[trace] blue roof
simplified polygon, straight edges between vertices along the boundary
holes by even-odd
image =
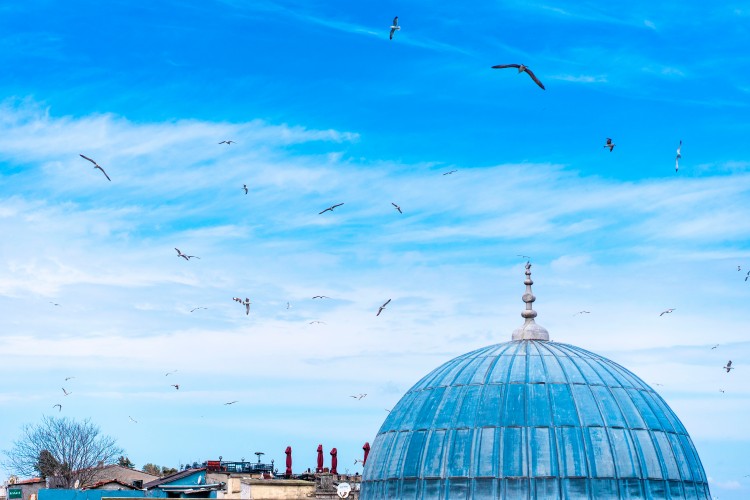
[[[410,389],[392,410],[376,436],[363,473],[361,500],[392,498],[407,499],[554,498],[695,498],[710,499],[705,473],[693,443],[679,419],[655,391],[627,369],[603,357],[571,345],[533,340],[520,340],[486,347],[453,359],[431,372]]]

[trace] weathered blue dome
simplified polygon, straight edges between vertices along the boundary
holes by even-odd
[[[692,441],[676,415],[653,389],[625,368],[605,358],[570,345],[538,340],[517,340],[476,350],[447,362],[419,381],[395,406],[377,434],[364,470],[361,499],[477,499],[488,498],[531,499],[710,498],[705,473]]]

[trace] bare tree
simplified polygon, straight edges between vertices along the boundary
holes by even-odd
[[[60,487],[72,488],[78,480],[80,486],[87,485],[97,473],[96,466],[113,463],[123,452],[112,437],[100,435],[100,429],[88,420],[80,422],[64,417],[60,418],[44,416],[40,424],[32,425],[28,424],[23,427],[21,438],[15,441],[12,449],[5,451],[5,467],[14,473],[23,476],[31,476],[38,474],[48,477],[54,476],[56,485]]]

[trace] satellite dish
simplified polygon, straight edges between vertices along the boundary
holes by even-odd
[[[344,482],[345,483],[340,483],[337,488],[337,495],[341,498],[348,498],[351,491],[351,487],[348,483]]]

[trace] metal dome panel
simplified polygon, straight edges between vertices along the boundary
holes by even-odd
[[[517,340],[480,349],[449,361],[420,380],[393,408],[377,435],[364,470],[361,496],[363,500],[379,499],[584,498],[590,499],[615,498],[711,498],[699,456],[683,425],[660,396],[634,374],[610,360],[571,345],[535,340]]]

